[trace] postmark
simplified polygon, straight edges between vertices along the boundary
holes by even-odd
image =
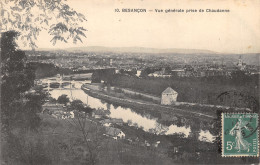
[[[257,113],[222,113],[222,156],[225,157],[255,156],[257,157],[259,156],[258,125],[258,119],[259,117]]]
[[[258,130],[259,132],[258,125],[258,118],[259,118],[257,113],[222,113],[222,156],[225,157],[255,156],[258,157],[259,155],[259,146],[258,135],[259,137]]]
[[[222,93],[217,96],[217,101],[219,105],[223,105],[231,107],[235,107],[240,108],[250,109],[255,112],[258,112],[259,108],[259,104],[256,98],[248,93],[240,91],[234,90],[230,90]]]

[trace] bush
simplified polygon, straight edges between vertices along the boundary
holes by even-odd
[[[66,96],[68,95],[64,95],[64,94],[60,96],[59,96],[57,100],[58,103],[61,104],[68,105],[66,104],[70,101],[68,97]]]

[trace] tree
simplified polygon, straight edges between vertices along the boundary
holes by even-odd
[[[83,102],[80,100],[73,100],[71,103],[71,108],[74,110],[83,111],[84,107]]]
[[[86,19],[85,16],[77,12],[71,8],[62,0],[7,0],[3,1],[0,1],[1,14],[0,21],[0,27],[1,31],[8,31],[13,30],[21,33],[21,39],[26,47],[27,43],[32,48],[38,48],[35,42],[41,31],[44,30],[48,31],[49,35],[52,36],[51,42],[55,45],[57,41],[62,41],[66,43],[72,40],[74,44],[78,41],[82,41],[81,36],[86,37],[84,32],[87,30],[83,27],[79,25],[87,20]]]
[[[33,68],[25,63],[26,57],[24,51],[18,50],[14,39],[18,36],[18,33],[14,31],[9,31],[1,34],[1,79],[2,77],[1,86],[1,136],[1,149],[5,148],[4,149],[6,153],[2,161],[5,161],[6,164],[15,164],[24,158],[22,155],[25,155],[24,147],[22,142],[23,138],[26,133],[31,131],[36,132],[41,121],[39,116],[37,115],[42,109],[42,105],[44,102],[46,95],[41,88],[32,89],[34,82],[35,76]]]
[[[249,79],[250,81],[249,76],[248,77],[244,71],[236,70],[238,71],[234,71],[231,73],[231,77],[234,83],[237,84],[245,84]]]
[[[69,97],[68,99],[67,95],[63,94],[64,95],[59,96],[57,100],[58,102],[58,103],[62,104],[67,105],[68,101],[69,103]]]
[[[15,41],[14,41],[18,34],[19,33],[12,31],[2,33],[1,42],[1,71],[2,75],[1,92],[2,97],[1,98],[1,108],[2,126],[7,129],[12,124],[16,122],[16,117],[20,116],[16,113],[20,113],[25,101],[29,100],[24,97],[24,93],[32,87],[34,82],[34,74],[32,69],[30,66],[26,66],[24,62],[26,58],[24,51],[17,50]]]
[[[165,69],[165,73],[168,74],[172,73],[171,72],[171,67],[167,66]]]
[[[85,114],[91,115],[90,114],[95,110],[93,109],[88,106],[84,105],[82,101],[80,100],[73,100],[71,103],[70,109],[73,110],[79,111],[77,113],[81,114],[79,113],[83,112]]]
[[[33,49],[37,47],[35,43],[41,30],[47,30],[52,37],[51,41],[54,45],[58,41],[69,42],[71,39],[75,44],[78,40],[82,42],[81,37],[85,37],[84,31],[86,30],[78,24],[86,21],[85,17],[81,14],[73,10],[61,0],[5,0],[0,2],[0,7],[1,15],[0,19],[1,39],[1,128],[1,149],[4,149],[6,154],[2,157],[1,162],[6,162],[3,164],[32,164],[39,163],[50,164],[49,159],[45,159],[48,160],[43,162],[41,158],[47,157],[43,150],[41,140],[35,145],[33,144],[25,145],[24,141],[34,142],[26,137],[31,130],[33,131],[30,137],[33,136],[40,130],[37,126],[39,126],[41,120],[37,113],[41,111],[44,100],[46,95],[40,90],[33,90],[32,87],[34,85],[35,73],[34,67],[26,63],[26,59],[25,52],[17,49],[17,45],[15,39],[20,38],[26,47],[27,43]],[[33,154],[40,150],[39,154]]]
[[[140,77],[145,77],[149,75],[147,74],[153,73],[151,69],[148,67],[149,68],[145,68],[141,73]]]
[[[83,111],[88,114],[90,114],[95,110],[93,109],[88,106],[86,107],[85,107]]]
[[[87,106],[84,106],[83,102],[80,100],[73,100],[71,103],[71,110],[74,110],[75,116],[74,118],[68,119],[67,120],[71,125],[75,126],[76,130],[80,132],[81,135],[79,140],[81,145],[83,149],[86,154],[83,157],[85,163],[94,165],[97,162],[102,143],[104,140],[103,134],[104,132],[104,128],[99,125],[95,122],[91,120],[87,119],[87,115],[91,113],[93,109]]]
[[[99,71],[96,71],[92,74],[91,81],[92,79],[91,83],[101,83],[101,75]]]
[[[105,138],[103,135],[105,132],[104,128],[99,125],[95,122],[91,120],[87,119],[87,115],[86,112],[83,116],[77,115],[76,114],[75,118],[70,119],[73,121],[68,123],[72,124],[71,125],[75,126],[76,130],[74,131],[79,131],[81,135],[79,141],[80,139],[80,143],[83,149],[85,154],[83,156],[84,164],[90,164],[92,165],[97,164],[100,152],[102,149],[102,143],[107,144],[107,142],[105,142]]]

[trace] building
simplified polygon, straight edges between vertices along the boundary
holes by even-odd
[[[172,103],[177,101],[177,99],[178,93],[171,88],[169,86],[167,89],[162,92],[161,103],[163,105],[171,105]]]
[[[243,66],[243,62],[241,56],[240,56],[238,61],[238,65],[237,63],[238,67],[242,67]]]
[[[175,76],[181,77],[185,77],[185,70],[183,69],[174,69],[176,70],[171,70],[172,74]]]
[[[123,125],[123,120],[121,119],[106,119],[99,122],[103,125],[108,124],[112,124]]]
[[[113,64],[113,59],[110,59],[109,63],[111,67]]]
[[[246,69],[246,65],[247,64],[243,63],[241,56],[240,55],[238,63],[237,64],[237,65],[240,70],[245,70]]]
[[[110,111],[101,109],[98,109],[92,112],[92,117],[97,118],[102,118],[104,116],[108,116],[110,113]]]
[[[48,110],[52,112],[57,111],[63,111],[64,109],[64,105],[62,104],[48,103],[46,103],[42,105],[43,111],[43,113],[46,109],[48,112]]]
[[[139,77],[140,77],[142,71],[141,70],[137,70],[136,76]]]
[[[47,114],[53,116],[54,118],[61,119],[74,118],[74,112],[70,111],[71,112],[67,111],[66,110],[66,106],[65,108],[63,104],[46,103],[42,106],[43,108],[42,114],[43,112],[43,114]]]
[[[124,139],[125,137],[125,135],[120,129],[111,127],[107,127],[105,128],[106,130],[106,135],[114,138],[115,139],[119,139],[117,138],[121,139]]]

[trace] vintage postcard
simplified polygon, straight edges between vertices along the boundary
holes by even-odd
[[[86,0],[0,0],[1,76],[0,102],[1,106],[1,149],[0,164],[7,165],[19,164],[48,165],[68,164],[73,165],[89,164],[94,165],[149,164],[153,165],[192,164],[259,164],[259,119],[260,33],[260,0]]]

